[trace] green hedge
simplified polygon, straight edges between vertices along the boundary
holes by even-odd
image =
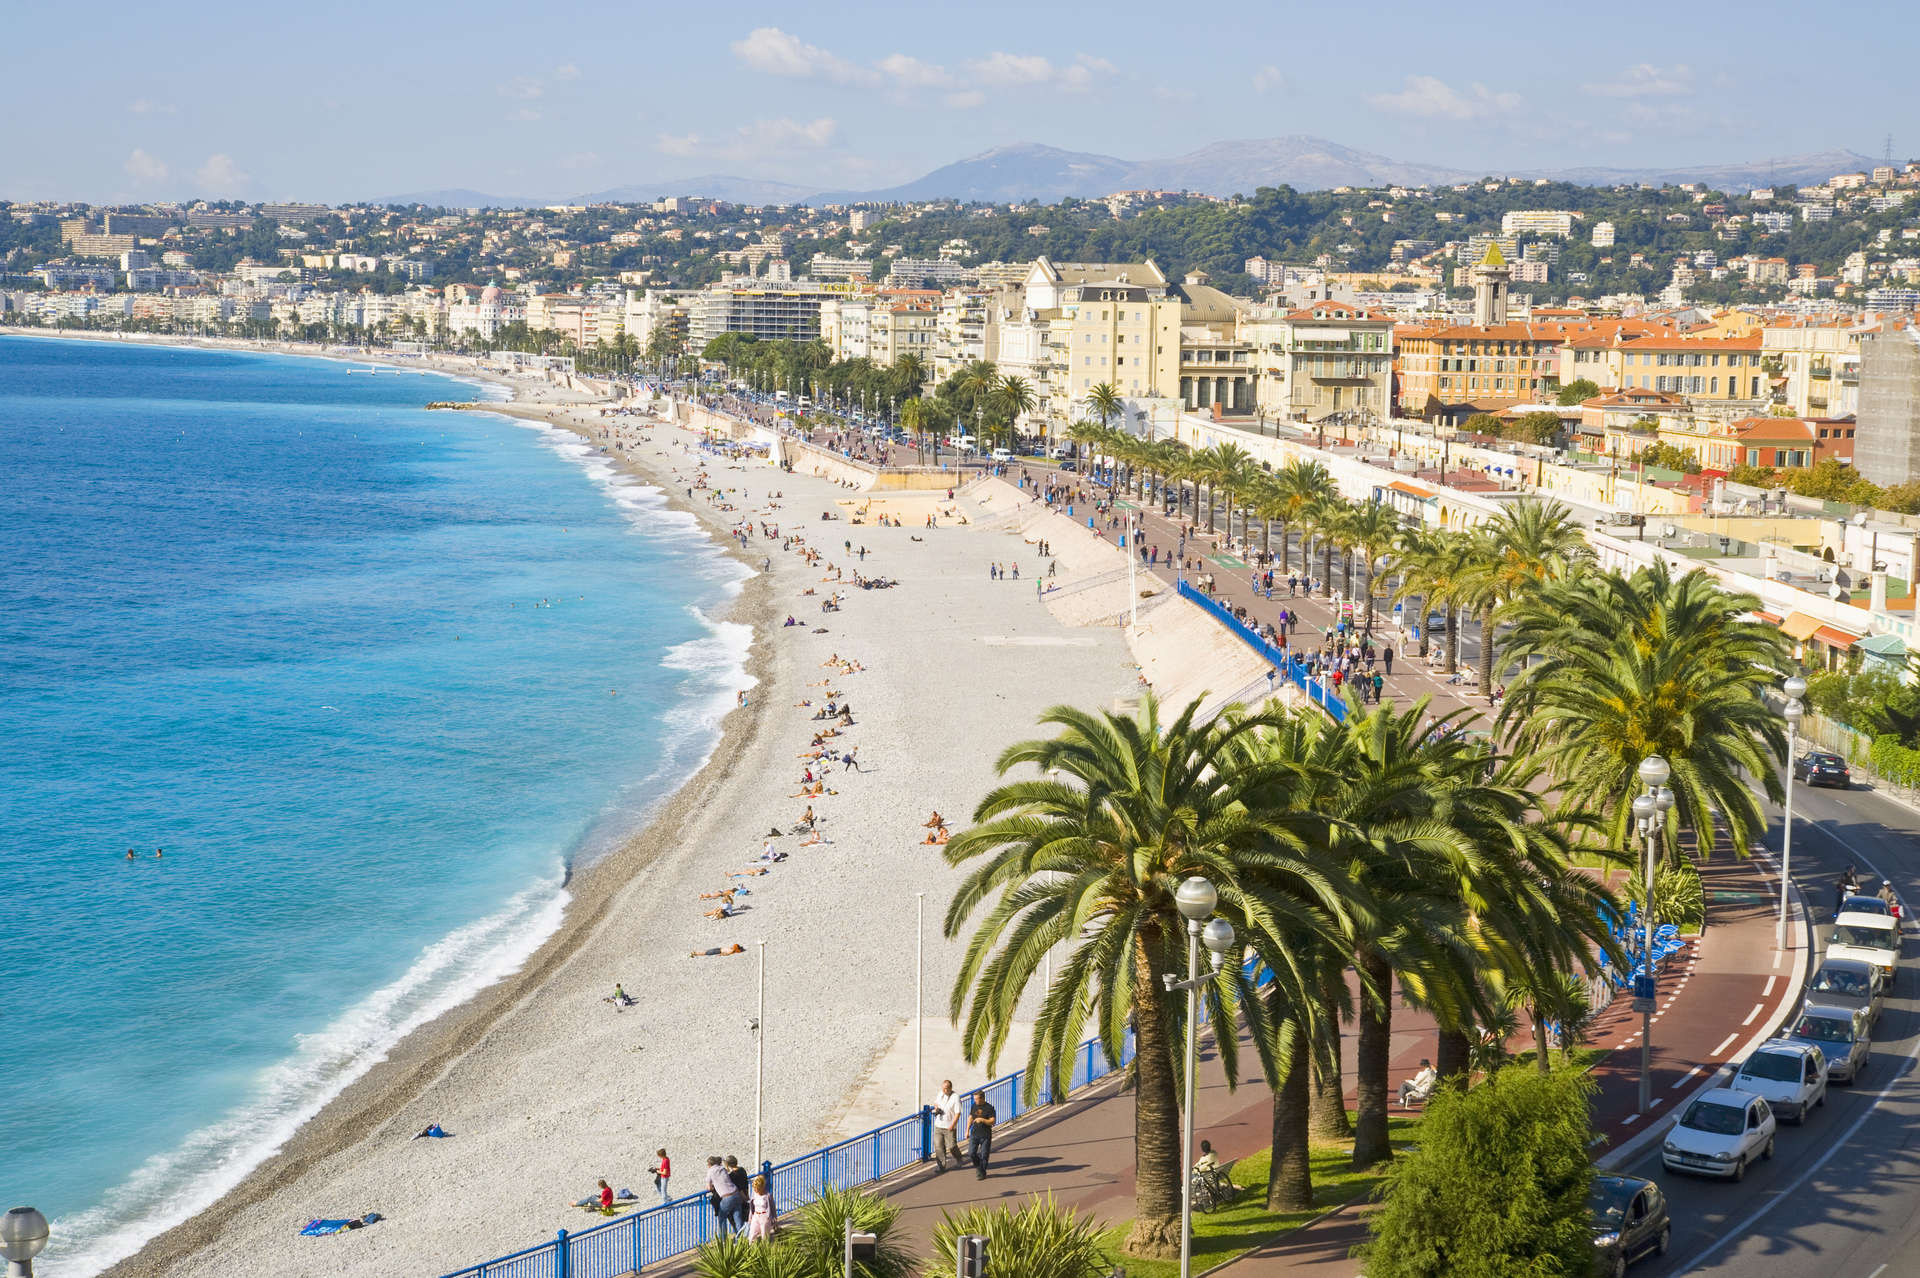
[[[1886,780],[1909,787],[1920,786],[1920,750],[1903,745],[1897,736],[1887,733],[1874,739],[1868,756],[1874,771]]]

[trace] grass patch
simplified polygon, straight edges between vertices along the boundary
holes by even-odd
[[[1584,1072],[1592,1069],[1609,1054],[1609,1049],[1586,1045],[1574,1049],[1564,1057],[1558,1049],[1549,1050],[1549,1062],[1555,1068],[1570,1068],[1579,1072]],[[1535,1055],[1534,1049],[1530,1048],[1513,1055],[1508,1064],[1532,1067]]]
[[[1233,1181],[1245,1189],[1233,1205],[1210,1213],[1194,1213],[1191,1269],[1195,1275],[1241,1255],[1301,1225],[1336,1206],[1371,1194],[1385,1180],[1385,1164],[1359,1173],[1350,1169],[1352,1142],[1313,1143],[1310,1155],[1315,1207],[1303,1212],[1268,1212],[1264,1205],[1271,1155],[1270,1148],[1240,1160],[1233,1169]],[[1147,1260],[1125,1255],[1119,1251],[1130,1226],[1124,1223],[1106,1232],[1105,1240],[1129,1278],[1178,1278],[1178,1260]],[[1420,1114],[1390,1116],[1390,1138],[1397,1151],[1416,1144]]]

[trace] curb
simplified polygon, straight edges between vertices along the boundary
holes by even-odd
[[[1790,888],[1795,908],[1795,921],[1803,960],[1795,964],[1789,976],[1789,984],[1775,1016],[1771,1017],[1693,1090],[1672,1105],[1664,1115],[1621,1145],[1612,1148],[1594,1162],[1597,1167],[1618,1171],[1635,1160],[1665,1134],[1686,1106],[1706,1093],[1719,1087],[1756,1047],[1774,1036],[1797,1008],[1811,966],[1813,933],[1811,916],[1803,895],[1796,884]]]

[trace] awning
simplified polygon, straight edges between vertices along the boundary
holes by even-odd
[[[1796,641],[1805,641],[1824,624],[1818,619],[1802,612],[1795,611],[1789,614],[1781,624],[1780,629],[1790,638]]]
[[[1864,638],[1857,646],[1864,652],[1876,656],[1888,658],[1898,662],[1903,660],[1907,651],[1905,643],[1896,634],[1884,633]]]
[[[1424,500],[1431,499],[1436,495],[1432,492],[1395,480],[1387,485],[1389,489],[1414,496]]]
[[[1851,647],[1863,637],[1832,626],[1823,625],[1813,632],[1813,638],[1834,649],[1843,650]]]
[[[1757,618],[1775,626],[1779,626],[1782,620],[1781,616],[1764,610],[1757,610],[1752,614]]]

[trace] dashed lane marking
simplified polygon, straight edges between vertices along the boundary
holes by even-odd
[[[1761,1014],[1765,1006],[1764,1004],[1756,1004],[1741,1023],[1742,1028],[1749,1025]]]
[[[1729,1035],[1723,1042],[1710,1053],[1710,1056],[1719,1057],[1739,1038],[1738,1032]]]
[[[1702,1067],[1696,1066],[1691,1068],[1671,1086],[1670,1090],[1678,1090],[1686,1086],[1690,1080],[1701,1073]]]
[[[1772,993],[1778,976],[1769,975],[1763,990],[1763,997],[1769,997]]]

